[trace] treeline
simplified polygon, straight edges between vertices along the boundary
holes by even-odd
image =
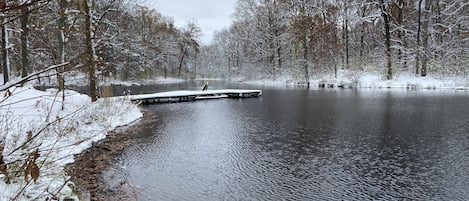
[[[201,58],[209,58],[200,62],[207,67],[204,71],[218,73],[227,77],[238,77],[246,79],[276,79],[282,76],[286,76],[309,83],[311,77],[336,73],[337,69],[370,70],[379,71],[384,78],[391,79],[396,72],[412,72],[419,76],[426,76],[429,72],[441,74],[468,74],[469,56],[469,2],[465,0],[239,0],[232,25],[216,34],[214,44],[203,48]],[[218,65],[224,69],[217,69]]]
[[[189,22],[185,28],[176,28],[172,19],[164,16],[154,9],[139,5],[130,0],[31,0],[27,1],[15,0],[0,0],[0,20],[2,24],[2,54],[1,61],[5,84],[9,81],[11,77],[25,77],[53,65],[59,65],[51,71],[57,75],[57,80],[61,88],[67,84],[67,78],[74,72],[80,71],[89,74],[90,85],[98,85],[98,80],[106,76],[124,80],[150,78],[154,76],[189,77],[188,67],[195,65],[196,54],[199,50],[199,43],[196,39],[200,33],[199,27],[194,23]],[[41,79],[41,76],[35,76],[34,79]]]
[[[5,83],[12,77],[25,77],[55,65],[51,72],[55,75],[60,88],[64,88],[71,73],[80,71],[88,74],[90,91],[97,88],[99,78],[110,77],[124,80],[150,78],[156,76],[190,78],[201,77],[215,77],[253,79],[275,79],[287,77],[309,83],[310,78],[334,74],[339,69],[378,71],[387,79],[391,79],[396,72],[411,72],[423,77],[429,73],[467,75],[469,60],[469,2],[465,0],[255,0],[238,0],[233,22],[230,27],[215,34],[213,44],[200,46],[197,38],[202,30],[194,23],[188,23],[184,28],[176,28],[172,19],[164,16],[154,9],[138,5],[131,0],[0,0],[0,20],[2,25],[1,48],[1,67]],[[42,80],[40,75],[33,78]]]

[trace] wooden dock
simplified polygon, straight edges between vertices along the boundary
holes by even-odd
[[[262,95],[262,90],[253,90],[231,89],[223,89],[221,90],[194,91],[173,91],[163,92],[151,94],[131,95],[130,98],[131,101],[140,103],[141,104],[154,104],[163,103],[182,102],[186,102],[200,100],[210,99],[231,98],[245,98],[258,97]]]

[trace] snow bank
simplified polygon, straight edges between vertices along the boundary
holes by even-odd
[[[365,88],[397,88],[420,89],[462,89],[469,90],[469,78],[459,77],[435,77],[431,75],[424,77],[415,76],[414,74],[410,73],[401,73],[394,76],[393,80],[386,80],[382,78],[384,77],[377,74],[359,74],[357,79],[358,87]]]
[[[29,87],[10,88],[11,96],[0,98],[0,145],[4,145],[3,156],[4,162],[8,165],[10,184],[6,184],[7,176],[0,173],[0,200],[11,200],[17,196],[17,200],[43,200],[57,198],[61,200],[68,196],[72,196],[73,183],[69,182],[70,177],[64,172],[64,165],[74,162],[73,155],[81,152],[91,146],[93,142],[105,138],[107,132],[112,130],[119,126],[128,124],[142,117],[140,110],[126,97],[107,99],[102,99],[91,104],[89,97],[73,91],[65,91],[65,101],[61,101],[63,93],[53,89],[45,91],[39,91]],[[25,182],[23,165],[28,161],[32,163],[32,159],[28,158],[37,149],[40,155],[33,163],[38,166],[40,175],[36,182],[29,180]]]
[[[310,80],[310,85],[313,87],[317,87],[322,84],[326,85],[330,84],[335,87],[339,86],[349,88],[397,88],[420,89],[448,89],[469,90],[469,77],[460,76],[460,77],[453,76],[439,77],[431,75],[431,74],[426,77],[420,77],[410,73],[403,72],[395,74],[393,80],[385,80],[383,74],[379,72],[363,72],[344,70],[339,70],[336,77],[330,74],[315,77]],[[305,82],[302,80],[298,80],[287,76],[285,77],[281,77],[274,81],[268,80],[242,81],[246,83],[268,85],[272,86],[287,85],[301,85]]]

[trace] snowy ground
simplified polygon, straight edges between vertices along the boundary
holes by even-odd
[[[448,77],[429,75],[426,77],[418,77],[411,73],[405,73],[405,72],[396,74],[392,80],[385,80],[383,74],[379,72],[360,72],[343,70],[339,70],[336,78],[332,75],[321,76],[320,78],[312,78],[310,81],[311,86],[316,87],[322,84],[333,84],[335,87],[340,86],[358,88],[397,88],[420,89],[448,89],[469,90],[469,76],[466,77],[462,76],[458,77],[454,76],[446,76]],[[270,85],[296,85],[304,81],[299,81],[289,77],[282,77],[274,81],[270,80],[242,81],[248,83]]]
[[[105,78],[99,77],[99,84],[106,86],[112,85],[125,86],[139,85],[154,84],[164,84],[184,82],[185,80],[177,78],[173,78],[169,77],[165,78],[161,76],[157,76],[150,79],[136,80],[131,80],[125,81],[112,78]],[[71,86],[84,86],[88,84],[88,75],[84,73],[75,71],[71,71],[66,73],[66,77],[65,81],[66,85]],[[57,81],[54,75],[52,73],[49,77],[38,80],[33,80],[33,84],[37,85],[52,86],[57,86]]]
[[[62,101],[62,94],[53,89],[44,92],[36,90],[31,87],[18,87],[10,89],[11,95],[7,96],[1,95],[0,100],[0,153],[3,157],[4,163],[7,164],[10,184],[6,184],[7,178],[4,171],[0,175],[0,200],[44,200],[56,198],[62,199],[69,196],[73,197],[73,185],[64,171],[64,165],[74,162],[73,155],[81,152],[92,145],[92,142],[105,138],[107,132],[119,126],[129,124],[141,118],[142,114],[136,105],[132,104],[127,97],[108,99],[102,99],[92,104],[88,96],[72,91],[65,91],[65,101]],[[40,174],[36,182],[32,181],[33,177],[37,176],[37,170]],[[34,157],[36,149],[39,157]],[[23,178],[26,172],[28,179]]]

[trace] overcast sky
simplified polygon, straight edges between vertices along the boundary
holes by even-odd
[[[207,44],[211,41],[214,31],[229,27],[232,19],[232,15],[234,11],[236,0],[153,0],[149,1],[151,6],[155,8],[165,16],[172,17],[174,20],[177,27],[184,27],[186,22],[195,20],[202,30],[202,34],[200,38],[203,44]]]

